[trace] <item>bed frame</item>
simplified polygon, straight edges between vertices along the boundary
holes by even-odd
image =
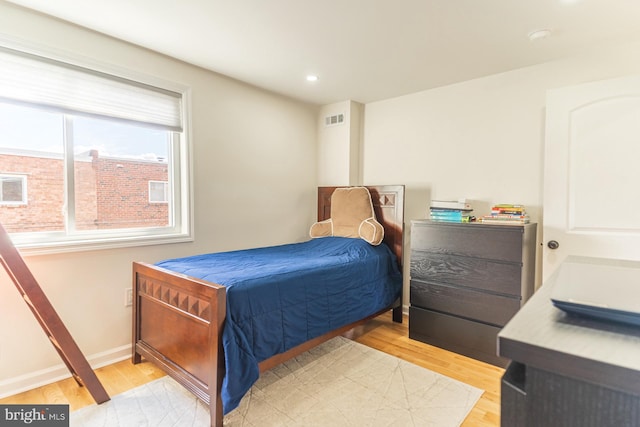
[[[209,406],[212,427],[223,426],[223,411],[220,393],[225,369],[222,342],[222,334],[226,313],[226,292],[224,286],[194,278],[140,262],[133,262],[133,336],[132,363],[141,363],[143,357],[155,364]],[[402,273],[404,216],[404,186],[368,186],[372,199],[377,219],[385,229],[384,241],[396,255]],[[278,354],[260,363],[260,373],[265,371],[361,324],[392,308],[394,321],[402,323],[402,295],[392,306],[380,312],[304,343],[286,352]],[[331,195],[336,187],[318,187],[318,221],[330,218]]]

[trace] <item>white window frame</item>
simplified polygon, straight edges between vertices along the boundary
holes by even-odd
[[[30,255],[139,246],[185,242],[193,241],[193,192],[192,188],[193,174],[192,170],[193,162],[191,154],[192,149],[190,125],[191,88],[182,84],[172,82],[84,57],[69,54],[68,52],[16,40],[0,35],[0,47],[11,49],[57,61],[111,76],[116,80],[121,79],[132,81],[180,94],[182,100],[181,109],[183,124],[180,132],[174,132],[174,140],[169,167],[170,180],[175,184],[168,189],[174,205],[172,221],[173,227],[161,227],[132,230],[100,230],[89,233],[79,232],[62,236],[58,233],[15,233],[11,235],[12,241],[22,252]],[[175,140],[176,134],[179,140]]]
[[[167,181],[151,180],[148,183],[148,199],[150,204],[169,204],[169,186]],[[163,200],[152,200],[152,184],[163,184]]]
[[[3,188],[0,188],[0,205],[7,206],[12,206],[27,205],[28,201],[27,184],[27,176],[23,174],[0,173],[0,187],[4,186],[4,178],[18,179],[22,181],[22,188],[21,195],[22,197],[20,201],[5,201],[3,198]]]

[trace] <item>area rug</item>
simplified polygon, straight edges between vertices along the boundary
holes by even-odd
[[[266,427],[271,426],[431,426],[438,427],[459,426],[482,394],[481,390],[344,338],[337,337],[263,374],[243,399],[239,407],[224,417],[224,426]],[[170,377],[165,377],[116,396],[102,405],[93,405],[71,413],[70,427],[156,427],[167,426],[192,427],[209,426],[209,409]]]

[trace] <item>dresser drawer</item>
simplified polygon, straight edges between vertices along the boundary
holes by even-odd
[[[412,279],[410,283],[410,302],[412,306],[434,310],[498,326],[504,326],[519,309],[521,301],[517,298],[511,298],[465,288],[460,288],[424,282]]]
[[[504,367],[509,362],[497,355],[497,336],[500,328],[420,308],[410,307],[409,316],[409,338],[417,340],[490,363]]]
[[[411,250],[410,273],[411,279],[460,286],[499,293],[519,298],[522,293],[521,287],[522,283],[522,267],[520,263],[511,263],[499,262],[478,258],[473,258],[450,255],[444,255],[416,250]]]
[[[523,237],[525,226],[496,226],[477,224],[459,224],[433,223],[426,221],[413,221],[411,232],[411,249],[443,254],[450,254],[511,262],[521,264],[523,259]]]

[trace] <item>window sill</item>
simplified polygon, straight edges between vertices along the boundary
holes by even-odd
[[[169,244],[191,242],[195,240],[191,234],[164,234],[166,235],[143,236],[117,237],[75,240],[51,242],[25,243],[14,243],[16,247],[22,255],[28,256],[89,251],[144,246]]]

